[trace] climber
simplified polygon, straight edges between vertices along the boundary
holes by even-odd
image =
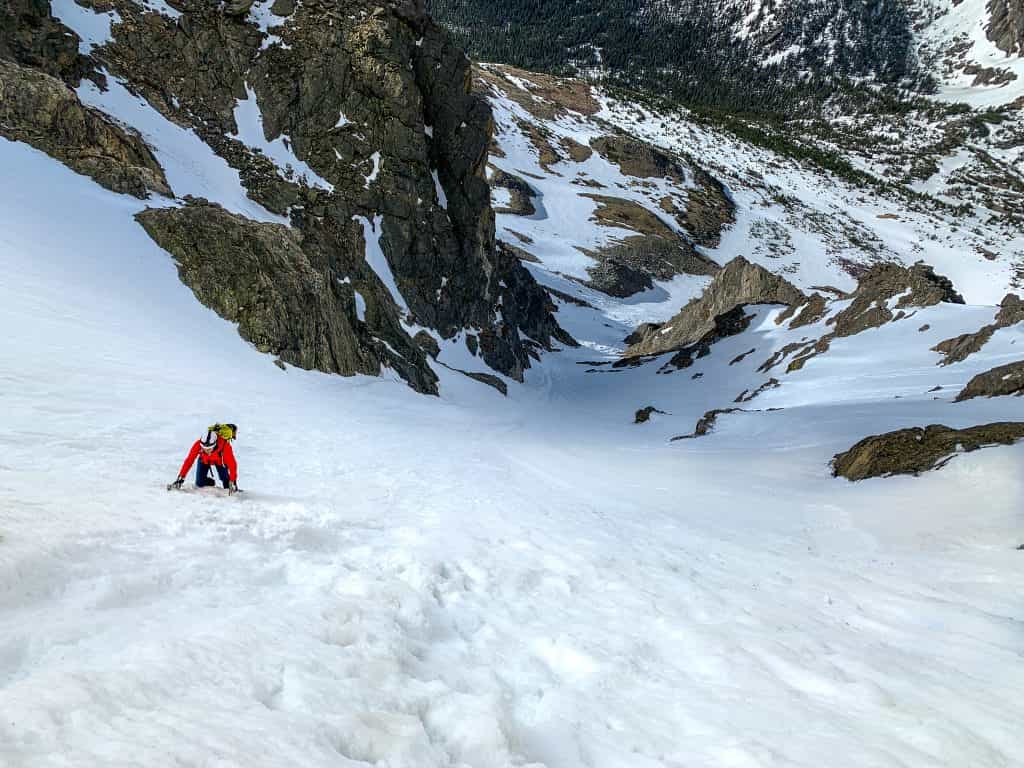
[[[218,423],[209,427],[205,435],[194,443],[179,472],[176,480],[167,486],[168,490],[181,489],[186,475],[197,458],[196,487],[215,486],[216,482],[210,475],[211,468],[215,468],[223,486],[229,490],[229,495],[238,492],[237,481],[237,465],[230,442],[237,436],[237,426],[233,424],[222,424]]]

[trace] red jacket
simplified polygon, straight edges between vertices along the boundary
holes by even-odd
[[[190,470],[196,458],[199,457],[202,464],[226,466],[229,472],[229,478],[231,482],[237,482],[237,466],[230,442],[218,436],[216,448],[210,454],[202,453],[201,443],[198,439],[192,447],[179,472],[179,477],[185,477]]]

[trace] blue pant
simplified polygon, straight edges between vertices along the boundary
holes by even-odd
[[[211,466],[216,469],[218,475],[224,487],[227,487],[229,482],[229,473],[227,467],[222,465],[213,465],[205,464],[200,460],[197,461],[196,482],[196,487],[212,486],[216,486],[216,481],[210,477],[210,472]]]

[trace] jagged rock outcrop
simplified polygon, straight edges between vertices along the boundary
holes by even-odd
[[[22,141],[58,159],[77,172],[89,176],[108,189],[146,199],[151,191],[168,196],[172,194],[162,169],[140,136],[128,132],[101,113],[82,104],[75,93],[58,79],[44,72],[0,59],[0,136],[15,141]]]
[[[780,382],[774,378],[770,379],[751,391],[745,390],[736,397],[734,402],[739,403],[744,403],[749,402],[757,397],[764,392],[781,386]]]
[[[780,325],[788,321],[788,327],[793,328],[802,327],[813,324],[822,318],[827,313],[827,300],[819,293],[815,292],[799,304],[791,305],[777,317],[776,323]]]
[[[1024,437],[1024,422],[998,422],[962,429],[955,429],[942,425],[933,425],[899,430],[865,438],[846,451],[836,455],[831,462],[833,476],[846,478],[851,481],[902,474],[917,474],[944,466],[956,453],[973,451],[990,445],[1009,445]]]
[[[1024,395],[1024,360],[996,367],[974,376],[955,398],[955,402],[960,402],[977,397],[990,397],[1014,395]]]
[[[963,361],[972,354],[980,350],[991,338],[995,331],[1024,321],[1024,302],[1016,295],[1011,293],[1006,295],[1002,301],[993,323],[984,326],[974,333],[964,334],[944,340],[931,349],[944,354],[944,359],[938,364],[948,365]]]
[[[1024,0],[989,0],[988,5],[989,17],[989,23],[986,30],[988,38],[994,42],[999,49],[1009,54],[1024,54]]]
[[[910,316],[915,308],[923,308],[943,302],[964,304],[963,299],[955,290],[949,278],[936,274],[930,265],[920,262],[908,268],[895,263],[884,263],[875,265],[862,275],[847,307],[825,321],[834,329],[815,341],[791,344],[773,354],[758,370],[767,371],[795,352],[787,367],[787,372],[799,371],[811,358],[828,351],[834,339],[851,336]],[[823,300],[808,304],[804,311],[821,312],[824,304]],[[799,315],[794,321],[794,327],[800,323]]]
[[[720,415],[741,412],[745,412],[745,409],[734,407],[715,409],[705,413],[697,422],[693,433],[686,435],[674,436],[669,442],[706,436],[712,432]]]
[[[418,391],[436,394],[436,378],[425,362],[423,351],[408,338],[396,321],[386,289],[368,266],[355,263],[344,266],[344,279],[337,271],[338,263],[326,269],[318,268],[321,257],[316,240],[304,238],[299,230],[278,224],[255,222],[203,201],[194,201],[182,208],[147,209],[136,218],[156,242],[175,257],[181,279],[202,303],[238,325],[239,334],[259,349],[297,367],[351,375],[357,373],[379,375],[382,363],[392,367]],[[354,224],[349,236],[361,238],[360,228]]]
[[[745,305],[738,305],[732,309],[714,317],[712,327],[695,342],[682,347],[659,369],[659,373],[671,373],[678,370],[690,367],[696,360],[710,355],[713,344],[726,337],[737,335],[747,330],[754,315],[745,313]],[[630,365],[639,358],[627,356],[616,364]]]
[[[208,2],[204,0],[172,0],[178,16],[162,15],[133,0],[103,0],[102,10],[116,10],[111,42],[93,49],[89,58],[175,123],[192,129],[237,171],[250,196],[270,210],[289,217],[310,267],[324,278],[357,279],[366,261],[365,243],[355,219],[379,223],[379,245],[402,300],[379,303],[377,327],[394,329],[393,349],[411,349],[406,377],[418,390],[431,391],[433,374],[403,325],[406,319],[449,339],[470,328],[480,338],[478,354],[490,367],[519,380],[539,349],[551,349],[554,341],[574,343],[555,323],[549,298],[515,259],[496,247],[485,169],[493,122],[486,100],[470,90],[470,63],[426,13],[422,1],[307,0],[301,3],[274,2],[274,19],[257,23],[252,1]],[[341,340],[344,322],[329,323],[330,343],[315,342],[285,321],[264,346],[289,350],[297,364],[341,372],[370,371],[381,360],[401,371],[401,363],[380,352],[373,338],[352,337],[369,346],[357,353]],[[281,141],[317,178],[278,167],[259,150],[242,142],[236,115],[242,101],[258,110],[265,142]],[[0,30],[0,51],[37,50],[55,73],[74,69],[67,45],[54,43],[52,33]],[[310,293],[309,275],[285,281],[302,295],[315,296],[323,312],[335,306],[328,294]],[[203,280],[223,279],[225,295],[240,288],[226,270],[212,270]],[[46,3],[15,0],[39,11],[33,19],[51,27]],[[287,310],[297,297],[282,294],[275,299]],[[206,284],[204,294],[216,295],[216,286]],[[293,346],[310,342],[310,351]]]
[[[652,355],[678,350],[698,342],[707,334],[716,328],[716,318],[747,304],[779,304],[790,305],[802,302],[805,296],[788,281],[741,257],[737,257],[726,265],[716,276],[701,297],[693,300],[658,330],[626,350],[625,356]]]
[[[920,262],[908,268],[898,264],[886,263],[873,266],[860,278],[850,306],[835,316],[832,321],[835,337],[847,337],[905,316],[907,309],[928,307],[943,302],[963,304],[964,300],[955,290],[949,278],[937,274],[931,266]],[[887,305],[895,297],[895,312]]]

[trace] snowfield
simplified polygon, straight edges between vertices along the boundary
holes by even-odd
[[[609,359],[627,328],[585,308],[562,305],[559,318],[586,346],[549,355],[509,397],[441,368],[442,398],[418,396],[398,381],[279,370],[195,299],[176,278],[174,264],[130,219],[143,203],[108,192],[24,145],[0,140],[2,223],[0,230],[0,317],[3,321],[0,456],[0,764],[7,766],[630,766],[1010,766],[1018,763],[1024,668],[1020,661],[1022,446],[958,456],[941,473],[852,484],[828,477],[827,459],[868,432],[939,420],[953,425],[1024,416],[1022,400],[936,402],[924,384],[956,385],[1020,349],[1021,331],[1005,328],[978,354],[959,366],[937,368],[917,325],[972,328],[991,319],[992,307],[934,307],[916,318],[849,339],[749,407],[786,409],[725,416],[712,437],[668,444],[708,406],[757,380],[756,364],[787,337],[764,307],[748,332],[717,344],[699,384],[686,372],[658,376],[654,366],[587,374],[583,361]],[[165,491],[192,439],[217,418],[238,422],[241,497]],[[631,411],[650,402],[673,414],[633,426]],[[754,343],[761,349],[745,367],[721,364]]]
[[[1000,328],[978,354],[942,368],[934,344],[989,323],[1012,278],[1009,239],[992,262],[978,254],[974,235],[792,167],[701,128],[607,102],[599,118],[707,162],[735,194],[739,220],[706,255],[724,263],[741,252],[805,287],[823,282],[853,287],[835,256],[852,251],[840,234],[873,232],[880,250],[909,264],[922,257],[953,279],[972,305],[940,305],[845,339],[792,374],[757,369],[775,350],[825,332],[824,321],[795,330],[777,322],[781,307],[750,307],[751,325],[684,370],[659,374],[663,360],[632,368],[612,368],[636,323],[670,318],[709,278],[680,276],[625,301],[580,286],[590,260],[573,245],[603,246],[618,233],[587,226],[596,206],[569,179],[544,170],[514,120],[526,115],[508,100],[495,108],[505,155],[493,167],[526,174],[539,193],[536,219],[498,215],[498,234],[528,233],[537,262],[526,265],[542,284],[590,301],[592,308],[558,300],[558,320],[582,345],[545,354],[508,396],[439,365],[441,397],[418,396],[396,375],[346,378],[276,366],[192,296],[171,260],[131,218],[148,203],[112,193],[23,144],[0,139],[0,656],[0,766],[14,768],[339,768],[529,768],[1008,767],[1022,764],[1024,537],[1024,443],[959,455],[938,473],[850,483],[830,477],[828,459],[868,434],[938,422],[956,427],[1024,417],[1024,397],[951,401],[974,374],[1021,358],[1024,327]],[[256,220],[284,221],[248,198],[237,175],[196,136],[164,118],[111,77],[107,92],[85,82],[78,96],[142,133],[179,197],[196,194]],[[236,422],[241,495],[166,491],[191,443],[215,420]],[[267,142],[254,95],[237,103],[240,138],[323,187],[282,140]],[[53,11],[81,34],[85,52],[107,39],[113,18],[61,0]],[[630,202],[657,199],[660,181],[638,187],[597,155],[585,161],[588,175]],[[770,375],[782,379],[699,439],[677,441],[701,415],[765,384]],[[370,262],[401,307],[405,305],[377,239],[381,216],[362,219]],[[795,229],[781,256],[765,249],[791,210],[816,213],[817,229]],[[485,370],[460,337],[442,343],[441,360],[468,371]],[[593,138],[572,115],[549,126],[555,137]],[[263,1],[251,13],[264,30],[275,20]],[[650,404],[665,412],[634,425],[635,410]],[[756,171],[764,184],[740,188]]]

